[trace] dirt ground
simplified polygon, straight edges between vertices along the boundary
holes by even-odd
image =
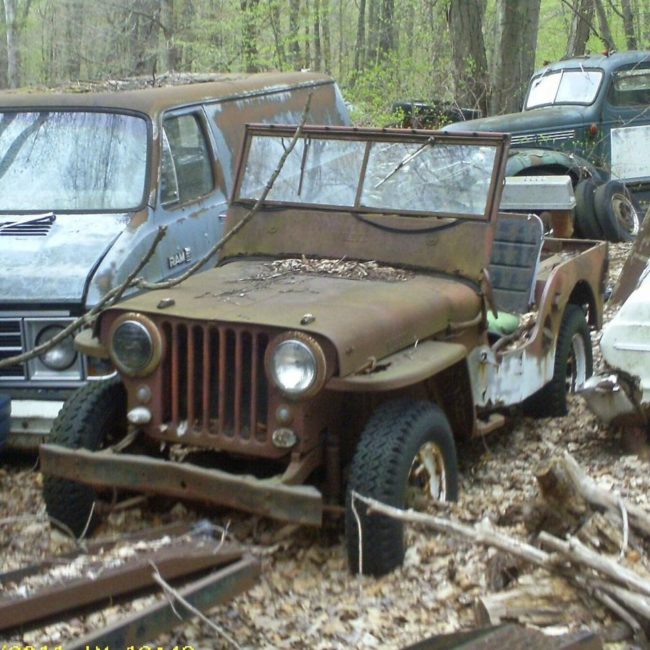
[[[191,646],[195,650],[218,648],[400,648],[436,634],[474,627],[476,600],[493,586],[496,553],[462,540],[441,536],[425,530],[409,530],[410,544],[404,568],[381,579],[355,577],[348,572],[340,529],[317,531],[278,524],[232,512],[200,512],[187,505],[148,503],[112,514],[95,535],[114,535],[181,519],[189,521],[208,516],[216,524],[229,527],[230,533],[262,561],[262,577],[255,587],[227,605],[213,609],[208,616],[223,632],[195,619],[181,624],[162,638],[141,640],[169,647],[176,644]],[[441,507],[449,516],[470,524],[486,518],[505,532],[526,539],[523,515],[536,496],[535,468],[566,449],[601,486],[611,488],[633,503],[645,504],[650,485],[647,461],[623,452],[619,435],[601,426],[578,397],[571,397],[569,417],[537,420],[514,416],[506,428],[458,449],[461,462],[461,497],[457,504]],[[70,541],[49,526],[40,492],[41,478],[31,459],[9,457],[0,468],[0,571],[16,568],[70,547]],[[26,633],[23,638],[9,640],[37,645],[72,639],[123,614],[123,608],[114,607],[97,614]],[[599,632],[617,648],[634,647],[624,640],[613,644],[621,630],[602,609],[588,602],[558,615],[554,631],[585,627]],[[630,246],[612,246],[612,273],[615,277]],[[236,643],[224,639],[223,631]]]

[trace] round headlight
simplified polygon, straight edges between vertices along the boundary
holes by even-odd
[[[146,374],[152,367],[154,359],[155,342],[149,329],[139,320],[126,319],[119,323],[115,328],[112,334],[110,350],[113,360],[118,368],[127,374],[134,375]]]
[[[296,396],[307,392],[314,386],[318,373],[318,365],[315,355],[307,344],[299,340],[289,339],[280,343],[273,351],[270,361],[270,369],[274,381],[281,390],[289,395]]]
[[[73,337],[67,337],[39,356],[40,361],[49,369],[60,371],[65,370],[71,366],[75,361],[77,356],[73,343]],[[36,341],[36,345],[39,346],[50,340],[64,329],[62,326],[52,325],[45,328],[39,332]]]

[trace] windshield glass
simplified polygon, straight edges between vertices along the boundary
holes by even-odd
[[[142,205],[145,188],[147,153],[147,128],[145,120],[138,117],[113,113],[69,111],[44,111],[40,112],[0,112],[0,211],[123,211]]]
[[[423,141],[375,141],[356,139],[333,139],[310,137],[299,140],[285,162],[267,197],[267,202],[284,202],[413,214],[425,216],[446,215],[473,218],[487,218],[487,207],[496,158],[496,147],[492,145],[453,143],[449,137],[439,144],[433,136]],[[256,135],[252,138],[238,197],[242,199],[255,200],[259,198],[289,145],[291,138]]]
[[[541,106],[560,104],[591,104],[595,99],[603,77],[603,72],[599,70],[577,69],[573,70],[562,70],[554,72],[548,72],[533,78],[524,108],[529,109]]]

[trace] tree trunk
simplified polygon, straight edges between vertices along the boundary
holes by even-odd
[[[498,0],[498,35],[495,53],[495,62],[491,87],[492,91],[489,111],[493,114],[520,111],[530,77],[534,70],[536,44],[541,0]]]
[[[276,52],[277,66],[280,69],[284,69],[286,65],[286,58],[283,39],[281,33],[281,22],[279,0],[273,0],[269,6],[269,14],[270,24],[272,29]]]
[[[300,50],[299,25],[300,0],[290,0],[289,21],[289,49],[291,56],[292,66],[294,70],[300,70],[302,66]]]
[[[586,48],[586,44],[589,38],[593,19],[594,7],[592,0],[573,0],[572,7],[572,18],[567,47],[567,56],[580,56],[585,54]]]
[[[365,18],[366,6],[366,0],[359,0],[359,8],[357,24],[356,43],[354,58],[354,70],[355,76],[359,74],[365,66],[366,52],[365,42],[366,38],[366,22]]]
[[[594,0],[595,9],[598,19],[599,28],[600,32],[599,37],[608,51],[614,51],[616,47],[611,31],[608,18],[602,0]]]
[[[323,68],[325,72],[330,73],[332,68],[331,53],[330,20],[330,11],[329,0],[321,0],[321,19],[322,41]]]
[[[383,0],[379,24],[378,56],[379,60],[384,60],[392,53],[395,48],[394,17],[394,0]]]
[[[479,107],[486,116],[488,111],[488,78],[487,61],[483,36],[483,21],[485,9],[485,3],[474,0],[453,0],[450,5],[447,16],[451,40],[452,57],[456,74],[454,82],[455,90],[455,102],[464,107]]]
[[[244,65],[246,72],[251,73],[260,71],[258,59],[257,38],[258,40],[257,12],[259,0],[240,0],[240,6],[243,16],[242,43],[242,47],[244,58]]]
[[[16,0],[4,0],[6,29],[7,57],[7,80],[9,88],[17,88],[19,85],[19,64],[18,41],[18,33],[16,21]]]
[[[319,72],[322,68],[321,39],[320,8],[320,0],[314,0],[313,9],[313,36],[314,48],[313,69]]]
[[[160,0],[160,14],[164,40],[163,61],[163,66],[167,72],[172,72],[178,69],[179,59],[179,52],[174,42],[175,30],[175,21],[173,0]]]
[[[634,13],[632,9],[631,0],[621,0],[621,4],[623,16],[624,29],[627,47],[628,49],[633,50],[638,48],[635,28]]]
[[[380,0],[367,0],[368,8],[367,34],[366,51],[366,62],[375,65],[377,61],[379,34],[379,15],[378,4]]]

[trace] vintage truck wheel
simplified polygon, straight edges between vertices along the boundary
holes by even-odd
[[[117,376],[107,380],[91,382],[78,390],[67,400],[53,424],[49,437],[48,442],[75,449],[80,448],[96,450],[105,445],[108,439],[114,436],[118,438],[126,432],[126,394],[123,385]],[[54,524],[61,523],[78,537],[85,531],[90,533],[98,522],[98,517],[92,512],[96,496],[95,490],[90,486],[65,479],[45,476],[43,482],[43,494],[48,515],[52,518]]]
[[[364,504],[358,501],[352,502],[352,492],[375,499],[394,507],[423,509],[427,501],[456,501],[458,494],[458,472],[454,438],[446,417],[438,407],[427,402],[408,400],[399,400],[383,404],[372,416],[362,434],[351,465],[346,502],[346,540],[350,571],[379,576],[387,573],[402,564],[405,552],[404,528],[403,523],[381,515],[367,514]],[[361,559],[359,555],[359,527],[355,510],[361,527]]]
[[[591,376],[593,369],[593,357],[589,330],[583,310],[578,305],[568,304],[565,310],[559,332],[554,363],[554,372],[551,381],[536,393],[526,400],[525,407],[527,414],[537,417],[547,417],[562,416],[567,414],[567,395],[574,392]]]
[[[575,220],[576,232],[580,237],[599,240],[604,238],[604,233],[597,220],[595,213],[595,209],[594,192],[596,188],[595,182],[591,178],[587,178],[582,180],[576,185],[575,190],[576,208],[575,206]]]
[[[613,242],[633,241],[638,234],[643,215],[638,203],[624,184],[617,181],[609,181],[596,188],[594,195],[594,199],[596,216],[607,239]]]

